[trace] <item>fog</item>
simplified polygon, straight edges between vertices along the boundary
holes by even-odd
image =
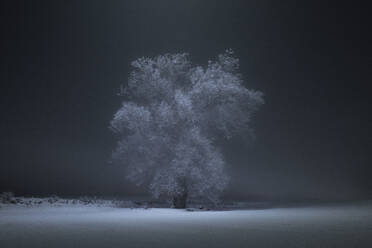
[[[92,195],[128,197],[146,195],[147,189],[126,182],[124,168],[109,163],[115,140],[107,125],[122,102],[117,95],[120,85],[126,83],[132,60],[142,56],[152,56],[169,52],[189,52],[195,64],[202,64],[228,48],[233,48],[240,60],[240,70],[248,88],[258,89],[264,93],[265,104],[254,118],[255,139],[246,144],[239,138],[223,143],[223,149],[232,181],[224,197],[238,199],[344,199],[372,197],[371,172],[371,118],[369,112],[371,72],[369,67],[371,55],[368,34],[367,9],[340,3],[334,7],[309,3],[265,1],[192,1],[73,1],[67,2],[45,1],[14,1],[2,4],[0,21],[2,30],[0,80],[2,84],[0,106],[1,113],[0,130],[2,139],[0,149],[0,191],[13,191],[18,195]]]

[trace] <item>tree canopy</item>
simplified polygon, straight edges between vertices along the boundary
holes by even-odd
[[[222,137],[228,139],[250,128],[249,124],[253,114],[263,102],[262,92],[244,88],[242,77],[238,72],[239,60],[233,56],[233,52],[229,50],[218,56],[217,60],[205,66],[192,66],[187,54],[167,54],[158,56],[154,58],[140,58],[132,62],[133,70],[129,77],[128,83],[122,92],[124,99],[122,105],[112,119],[110,127],[119,137],[118,145],[112,157],[127,167],[127,178],[138,184],[146,183],[154,197],[202,197],[216,202],[221,192],[225,189],[229,181],[225,168],[225,163],[221,152],[216,145],[215,139]]]

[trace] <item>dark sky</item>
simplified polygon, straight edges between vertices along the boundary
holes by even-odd
[[[9,1],[1,1],[1,38],[0,95],[1,124],[0,191],[11,190],[17,194],[36,195],[127,195],[140,194],[144,188],[137,188],[124,180],[124,169],[107,163],[115,146],[114,137],[108,129],[109,122],[122,101],[116,94],[121,84],[126,82],[132,60],[141,56],[151,56],[169,52],[188,52],[195,63],[202,64],[228,48],[234,49],[241,62],[241,70],[247,86],[264,92],[266,103],[255,118],[256,140],[246,145],[237,140],[226,144],[226,157],[233,180],[225,196],[240,198],[260,197],[283,198],[312,198],[331,199],[372,197],[371,138],[371,48],[370,10],[356,1],[346,3],[326,1],[235,1],[165,0],[151,1],[76,1]]]

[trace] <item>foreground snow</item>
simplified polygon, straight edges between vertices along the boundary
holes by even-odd
[[[372,202],[366,203],[290,208],[282,208],[224,211],[196,211],[192,212],[172,209],[135,209],[89,206],[64,206],[56,207],[46,206],[32,207],[4,205],[0,208],[0,247],[64,247],[171,247],[270,247],[372,247]]]

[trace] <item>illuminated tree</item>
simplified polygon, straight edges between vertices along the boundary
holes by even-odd
[[[188,197],[202,197],[216,202],[220,194],[226,187],[228,183],[228,177],[225,171],[225,163],[221,152],[216,145],[216,140],[222,137],[228,139],[248,128],[252,115],[263,102],[262,93],[258,91],[250,90],[244,87],[238,69],[238,59],[234,57],[232,51],[228,50],[223,54],[219,55],[217,61],[208,63],[205,67],[198,66],[193,67],[188,59],[187,54],[167,54],[151,58],[141,58],[132,62],[133,70],[130,75],[128,85],[121,93],[125,100],[111,122],[111,128],[119,137],[118,145],[113,154],[113,158],[127,167],[127,178],[138,184],[148,184],[153,197],[167,197],[173,199],[173,203],[176,208],[184,208]]]

